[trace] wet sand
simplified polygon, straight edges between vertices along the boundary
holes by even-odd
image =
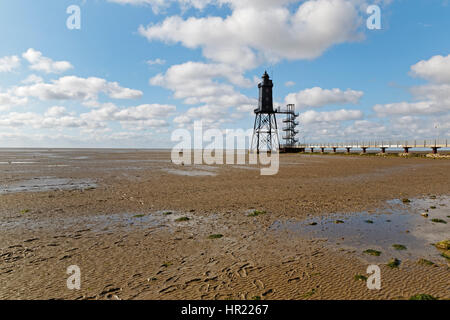
[[[177,166],[171,163],[169,153],[164,151],[122,150],[0,150],[0,299],[365,299],[407,299],[413,295],[422,293],[450,299],[450,269],[448,260],[432,245],[433,241],[450,239],[450,161],[438,159],[317,155],[282,155],[279,174],[263,177],[256,166]],[[363,281],[355,280],[355,274],[365,275],[368,264],[378,264],[381,269],[382,290],[369,290]],[[75,264],[81,268],[81,290],[68,290],[66,268]],[[386,263],[393,258],[401,260],[399,268],[389,268]],[[363,253],[367,249],[379,250],[381,254],[377,258]],[[418,264],[420,257],[432,261],[434,265]],[[403,244],[407,250],[394,250],[392,244]],[[253,216],[254,209],[266,213]],[[447,223],[435,223],[431,219],[440,219]],[[428,218],[421,216],[428,209]],[[209,238],[219,233],[223,237]],[[410,203],[399,201],[408,198]]]

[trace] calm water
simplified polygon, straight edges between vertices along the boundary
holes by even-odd
[[[381,209],[372,213],[364,212],[349,214],[334,214],[319,218],[314,218],[301,221],[277,221],[271,227],[272,232],[279,232],[285,235],[293,237],[322,238],[327,245],[337,248],[353,251],[365,259],[378,262],[387,260],[391,258],[415,260],[419,258],[425,258],[437,262],[445,262],[445,258],[441,257],[439,252],[432,244],[450,238],[450,196],[442,196],[435,199],[412,199],[410,203],[406,204],[399,200],[388,201],[386,209]],[[374,249],[382,252],[378,257],[368,256],[362,252],[368,249]],[[405,246],[407,250],[397,250],[393,248],[394,243]],[[446,224],[433,222],[432,219],[442,219]],[[423,217],[420,213],[427,213],[429,217]]]

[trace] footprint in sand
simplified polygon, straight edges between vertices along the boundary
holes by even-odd
[[[248,276],[248,273],[247,268],[251,268],[250,263],[247,263],[243,265],[238,269],[237,273],[239,277],[244,278]]]
[[[264,283],[260,280],[254,280],[253,283],[253,285],[257,288],[261,290],[263,290],[265,287]]]
[[[158,291],[161,294],[167,294],[172,292],[178,289],[177,288],[175,285],[171,285],[171,286],[166,287]]]
[[[205,284],[201,286],[200,286],[198,290],[199,290],[200,293],[204,293],[202,292],[206,293],[209,292],[210,284]]]
[[[271,294],[272,292],[273,294],[273,289],[270,289],[268,290],[263,293],[262,294],[263,297],[265,297]]]
[[[246,269],[242,267],[237,271],[238,276],[242,278],[248,277],[246,276],[248,275]]]

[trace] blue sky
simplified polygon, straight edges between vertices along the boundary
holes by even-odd
[[[431,139],[450,136],[450,2],[445,0],[384,1],[344,0],[250,0],[245,2],[237,0],[140,0],[0,1],[0,147],[171,147],[170,135],[177,127],[191,128],[193,121],[202,120],[206,128],[252,128],[258,80],[266,68],[275,81],[274,95],[278,105],[294,102],[300,115],[300,139],[308,141],[338,141],[372,139]],[[376,4],[381,8],[381,30],[366,29],[366,6]],[[81,29],[69,30],[65,24],[69,16],[65,11],[71,4],[80,6]]]

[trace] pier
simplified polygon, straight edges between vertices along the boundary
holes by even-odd
[[[387,153],[389,149],[403,149],[403,154],[409,154],[412,149],[427,149],[431,150],[432,154],[438,154],[439,149],[449,148],[449,139],[422,140],[390,141],[359,141],[351,142],[329,143],[322,143],[300,144],[295,147],[298,152],[306,152],[307,150],[313,153],[319,149],[321,153],[325,153],[325,150],[329,150],[333,153],[337,153],[339,149],[344,149],[347,153],[351,153],[353,149],[360,150],[362,154],[366,154],[369,149],[379,149],[381,154]]]

